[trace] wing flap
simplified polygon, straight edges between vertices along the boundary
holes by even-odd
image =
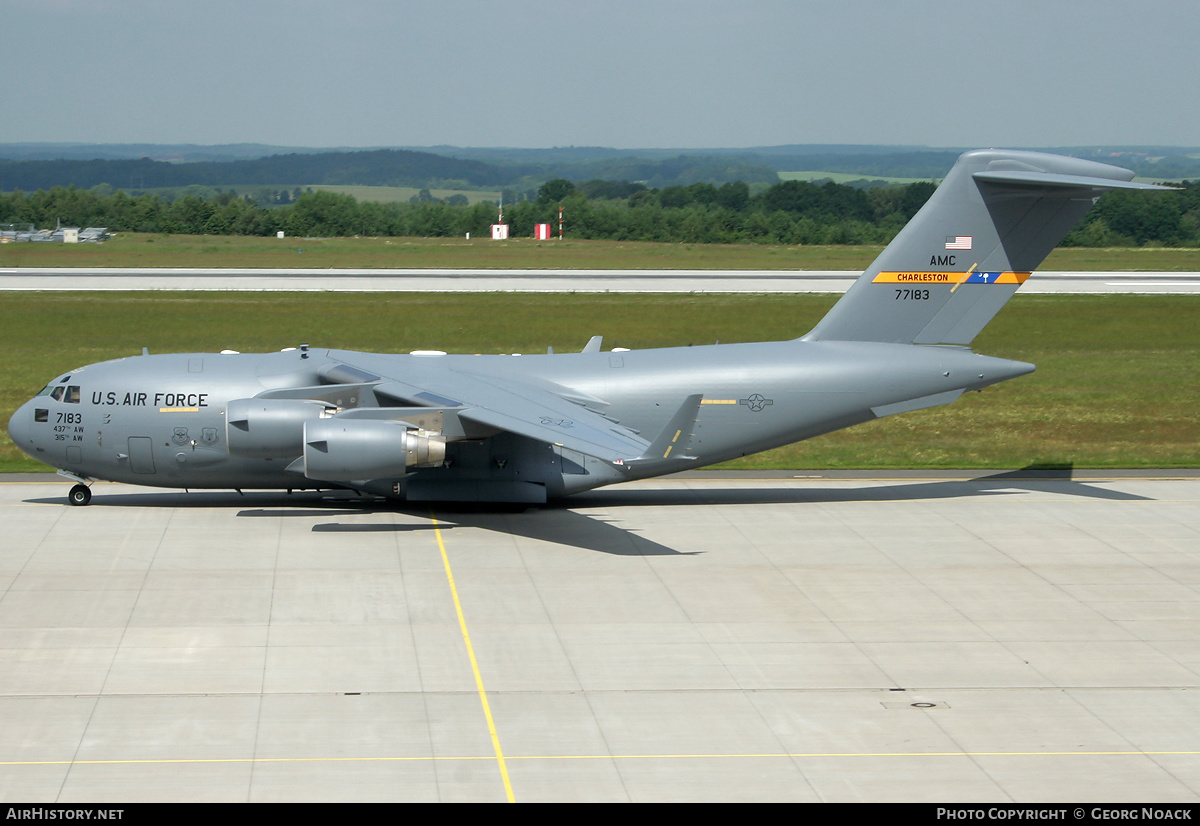
[[[571,418],[558,417],[552,414],[536,416],[517,415],[492,407],[468,407],[460,412],[460,417],[507,431],[571,449],[609,462],[621,464],[639,457],[648,447],[648,443],[638,437],[617,432],[602,418],[582,409]],[[599,418],[604,427],[599,427],[585,420],[591,417]],[[588,414],[581,417],[578,413]]]
[[[610,462],[619,463],[640,457],[650,444],[635,433],[599,414],[544,388],[509,380],[493,380],[453,370],[424,373],[418,380],[420,385],[388,379],[375,388],[375,392],[417,406],[455,407],[459,418],[571,449]]]

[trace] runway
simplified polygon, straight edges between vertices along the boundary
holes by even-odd
[[[675,801],[1188,802],[1200,801],[1200,476],[1193,472],[1150,474],[833,474],[797,473],[698,473],[595,491],[558,506],[513,513],[396,509],[346,496],[177,492],[98,483],[92,506],[67,507],[67,482],[23,475],[0,482],[6,537],[0,552],[0,800],[42,803],[164,801]]]
[[[265,291],[395,291],[648,292],[789,293],[802,292],[843,293],[861,273],[840,271],[584,270],[526,270],[220,269],[7,268],[0,270],[0,290],[234,290]],[[1022,286],[1022,293],[1128,293],[1200,295],[1200,273],[1160,272],[1038,272]]]

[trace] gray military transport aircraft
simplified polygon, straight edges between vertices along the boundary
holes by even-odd
[[[597,335],[579,353],[514,356],[448,355],[438,351],[382,354],[302,347],[265,354],[205,353],[136,356],[81,367],[55,379],[11,417],[8,430],[16,446],[73,480],[69,503],[87,505],[93,479],[180,488],[268,489],[341,488],[409,500],[536,504],[588,489],[724,461],[890,415],[951,403],[964,393],[1029,373],[1035,365],[974,354],[971,341],[1106,189],[1167,189],[1133,182],[1129,170],[1074,158],[1019,151],[980,150],[963,154],[933,196],[811,332],[790,341],[603,352]]]

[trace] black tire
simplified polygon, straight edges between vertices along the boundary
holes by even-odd
[[[78,484],[71,488],[69,495],[69,503],[74,506],[83,506],[89,504],[91,497],[91,491],[86,485]]]

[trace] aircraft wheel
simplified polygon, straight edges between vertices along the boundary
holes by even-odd
[[[89,487],[82,484],[77,484],[70,489],[69,496],[69,503],[74,506],[83,506],[89,504],[92,495]]]

